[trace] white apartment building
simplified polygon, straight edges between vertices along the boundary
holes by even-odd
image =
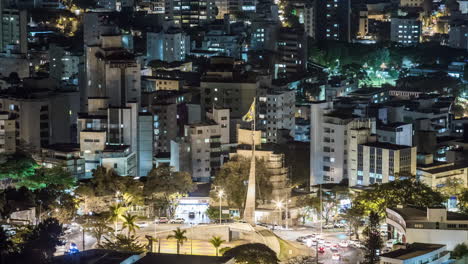
[[[198,182],[210,182],[212,178],[221,165],[221,126],[212,121],[197,124],[187,125],[184,128],[184,137],[171,142],[171,160],[170,165],[174,167],[177,171],[188,171],[192,176],[193,181]]]
[[[409,243],[426,243],[446,245],[447,250],[453,250],[457,244],[468,243],[468,217],[464,214],[447,211],[447,208],[430,208],[406,207],[404,208],[387,208],[386,211],[387,216],[386,221],[389,227],[390,238],[393,238],[400,242]]]
[[[184,61],[187,53],[190,51],[190,37],[185,33],[181,30],[177,29],[169,29],[171,30],[156,32],[147,32],[147,58],[148,62],[154,60],[159,60],[167,62]]]
[[[84,98],[108,98],[108,104],[115,106],[125,105],[128,102],[140,102],[141,80],[140,65],[134,55],[125,50],[122,46],[122,40],[120,35],[114,36],[101,36],[101,45],[85,47],[86,57],[86,87]]]
[[[259,119],[262,124],[263,130],[262,137],[266,143],[277,143],[280,135],[279,130],[287,130],[289,135],[294,138],[295,134],[295,91],[291,90],[269,90],[265,97],[259,97],[259,103],[265,104],[265,112],[259,114]]]
[[[327,183],[338,183],[349,177],[348,172],[348,159],[357,153],[358,144],[366,142],[371,134],[375,134],[375,119],[371,118],[359,118],[349,113],[338,112],[333,110],[333,102],[327,102],[321,101],[311,103],[311,116],[310,120],[311,124],[310,151],[310,164],[311,169],[310,184],[313,185]]]
[[[379,142],[384,142],[399,145],[412,146],[413,131],[413,127],[411,123],[396,122],[394,123],[386,124],[382,125],[377,128],[377,136]]]
[[[353,170],[350,174],[349,182],[350,186],[361,185],[365,186],[376,183],[386,183],[394,180],[399,175],[416,175],[416,166],[417,154],[416,147],[412,147],[379,142],[370,142],[358,145],[357,154],[357,161],[350,160],[349,165]],[[357,171],[353,171],[355,167]]]

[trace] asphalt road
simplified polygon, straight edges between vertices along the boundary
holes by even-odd
[[[319,253],[319,262],[326,264],[349,264],[354,264],[359,263],[362,259],[362,251],[353,247],[343,248],[338,247],[338,251],[336,253],[340,253],[340,260],[337,261],[332,259],[333,252],[327,246],[324,253]],[[312,228],[300,228],[292,230],[274,230],[275,234],[286,240],[292,241],[296,241],[297,237],[308,235],[315,233],[319,233],[319,230]],[[349,238],[342,229],[337,229],[335,230],[323,230],[322,237],[325,241],[329,241],[333,245],[338,243],[343,240],[349,240]],[[311,248],[311,253],[314,257],[315,253],[315,246]]]

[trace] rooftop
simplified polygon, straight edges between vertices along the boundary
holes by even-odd
[[[406,220],[404,221],[419,220],[427,220],[427,210],[428,208],[418,207],[407,207],[403,208],[388,208],[391,210],[398,213],[400,215]],[[468,215],[460,213],[458,213],[447,211],[447,220],[450,221],[468,221]],[[434,206],[433,208],[429,208],[430,209],[436,209]]]
[[[468,168],[468,162],[464,161],[466,162],[455,163],[457,164],[451,163],[453,164],[448,164],[445,166],[440,166],[440,165],[444,165],[442,164],[438,164],[439,166],[430,166],[433,164],[431,164],[426,167],[422,167],[418,168],[418,169],[431,174],[436,174],[450,171],[454,170],[458,170]]]
[[[80,146],[79,144],[67,143],[56,143],[43,148],[44,149],[52,150],[60,152],[71,152],[80,151]]]
[[[406,248],[403,248],[383,254],[382,253],[381,257],[388,258],[403,260],[406,260],[421,256],[445,247],[445,245],[437,244],[415,243],[406,246]]]
[[[399,150],[411,148],[411,146],[399,145],[389,143],[379,142],[369,142],[371,143],[366,143],[361,145],[372,147],[384,149],[397,150]]]

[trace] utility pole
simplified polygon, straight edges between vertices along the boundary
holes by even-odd
[[[289,208],[289,196],[288,194],[286,201],[286,206],[285,211],[286,209],[286,230],[288,230],[288,224],[289,220],[288,222],[289,218],[288,217],[289,211],[288,206]]]
[[[85,251],[85,229],[83,226],[82,231],[82,249],[83,247],[82,251]]]
[[[322,196],[321,183],[319,186],[320,203],[320,233],[321,235],[323,231],[322,227],[323,209],[322,200]]]
[[[316,257],[316,264],[320,263],[318,261],[318,239],[316,242],[315,248],[316,246],[316,253],[315,251],[316,255],[315,253]]]

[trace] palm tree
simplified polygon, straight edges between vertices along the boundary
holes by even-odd
[[[116,229],[118,228],[117,225],[119,220],[121,220],[124,213],[127,209],[120,204],[116,204],[112,206],[110,206],[109,211],[110,214],[108,220],[114,223],[114,234],[116,235],[118,230]]]
[[[130,237],[130,234],[133,233],[135,234],[136,230],[140,228],[136,223],[136,221],[138,218],[138,216],[136,215],[130,215],[128,212],[127,214],[123,216],[123,219],[122,230],[127,229],[127,236]]]
[[[216,251],[216,256],[220,255],[219,254],[219,248],[225,241],[226,240],[222,240],[220,236],[213,236],[211,240],[209,242],[215,247]]]
[[[177,240],[177,254],[179,254],[180,250],[180,246],[183,245],[184,241],[187,241],[187,237],[185,236],[186,230],[182,230],[179,228],[175,229],[177,230],[173,230],[174,234],[173,235],[169,235],[168,234],[167,239],[171,239],[172,238]]]

